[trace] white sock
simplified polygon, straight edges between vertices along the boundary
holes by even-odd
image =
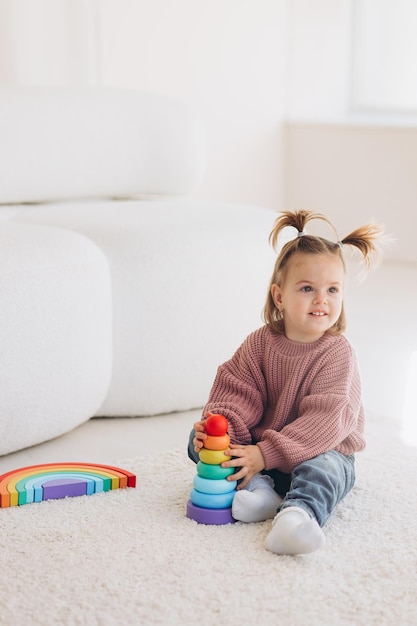
[[[310,553],[322,547],[325,542],[325,536],[316,519],[310,517],[306,510],[300,507],[294,506],[288,506],[280,511],[274,519],[271,530],[266,539],[265,544],[266,549],[277,554],[293,555]]]
[[[282,499],[275,491],[273,487],[274,483],[271,477],[257,473],[251,480],[245,488],[236,492],[232,505],[232,515],[234,519],[244,522],[254,522],[263,521],[267,519],[273,519],[277,512],[277,508],[281,504]]]

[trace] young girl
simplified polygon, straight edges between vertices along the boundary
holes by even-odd
[[[369,267],[382,231],[377,225],[369,224],[359,228],[340,241],[335,242],[305,233],[309,220],[320,219],[332,225],[323,215],[304,211],[282,213],[275,223],[269,239],[276,250],[279,235],[289,226],[296,230],[295,238],[284,245],[276,262],[264,311],[265,325],[248,336],[230,360],[220,366],[201,420],[195,423],[190,439],[188,451],[190,458],[196,462],[205,438],[204,422],[209,413],[221,413],[228,419],[231,444],[227,454],[233,458],[221,465],[236,468],[230,479],[239,481],[232,507],[233,517],[243,523],[275,518],[265,543],[266,549],[278,554],[303,554],[313,552],[325,544],[322,528],[336,506],[352,488],[355,480],[354,454],[364,448],[364,411],[361,398],[361,384],[355,352],[343,333],[345,329],[343,294],[345,268],[343,246],[355,246],[362,254],[365,266]]]

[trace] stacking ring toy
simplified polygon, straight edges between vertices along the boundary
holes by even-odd
[[[213,436],[207,435],[204,441],[204,448],[211,450],[225,450],[229,448],[230,442],[230,436],[228,434],[221,436]]]
[[[223,450],[209,450],[202,447],[199,453],[199,457],[202,462],[209,464],[217,465],[222,463],[222,462],[230,460],[231,456],[226,456]]]
[[[215,465],[204,463],[201,461],[199,461],[196,468],[198,475],[204,478],[214,480],[218,480],[223,479],[230,475],[234,473],[234,468],[224,468],[219,465]]]
[[[195,505],[189,500],[187,504],[187,517],[201,524],[216,525],[226,524],[235,522],[235,520],[232,516],[230,508],[216,509],[209,509],[200,507]]]
[[[232,454],[230,450],[230,438],[228,434],[228,423],[226,417],[220,414],[209,414],[205,424],[205,437],[203,446],[199,453],[199,460],[196,467],[196,474],[193,480],[193,488],[189,495],[189,499],[187,503],[187,517],[199,523],[208,525],[233,523],[235,521],[232,514],[232,505],[236,491],[237,483],[234,475],[235,467],[222,467],[222,463],[232,460]]]
[[[229,481],[225,479],[215,480],[203,478],[197,474],[193,480],[193,485],[196,490],[206,494],[223,494],[231,492],[229,491],[234,491],[237,485],[237,481]]]
[[[193,504],[204,508],[213,509],[219,509],[224,508],[231,507],[234,498],[235,492],[233,491],[228,493],[220,494],[211,494],[203,493],[194,489],[190,493],[190,498]]]

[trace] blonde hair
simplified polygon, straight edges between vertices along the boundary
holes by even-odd
[[[383,228],[374,223],[370,223],[358,228],[342,239],[338,239],[337,231],[331,222],[322,214],[301,210],[292,212],[288,211],[282,212],[275,222],[269,238],[273,248],[277,251],[279,236],[285,228],[292,227],[298,231],[297,237],[283,245],[275,264],[263,313],[264,320],[276,333],[284,334],[284,322],[282,313],[276,307],[271,292],[271,287],[275,284],[282,285],[286,277],[289,262],[294,254],[323,254],[337,256],[341,261],[345,272],[346,268],[342,250],[345,245],[353,246],[361,252],[365,269],[368,270],[380,260],[381,254],[376,242],[382,238]],[[304,231],[307,223],[313,220],[322,220],[335,232],[336,242],[317,236],[308,234]],[[333,335],[343,333],[346,327],[346,321],[343,303],[340,317],[328,332]]]

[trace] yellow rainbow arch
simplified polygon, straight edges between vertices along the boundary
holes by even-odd
[[[62,498],[71,496],[86,495],[121,488],[136,487],[136,476],[129,471],[116,467],[105,465],[86,463],[52,463],[28,466],[0,475],[0,508],[6,508],[45,500]]]

